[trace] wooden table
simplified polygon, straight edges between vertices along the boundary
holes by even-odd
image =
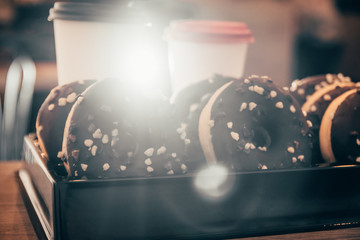
[[[22,199],[16,179],[16,171],[22,168],[22,163],[18,161],[14,162],[0,162],[0,240],[30,240],[37,239],[37,236],[33,228]],[[320,231],[300,233],[266,236],[261,237],[243,238],[249,240],[274,239],[351,239],[360,239],[360,228],[346,228],[344,229],[340,229],[324,231]]]

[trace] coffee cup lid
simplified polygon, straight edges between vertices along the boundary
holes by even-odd
[[[132,6],[127,4],[113,4],[101,3],[79,2],[55,2],[54,7],[50,9],[48,19],[50,21],[58,19],[64,20],[81,21],[88,21],[111,22],[141,23],[146,23],[148,19],[144,12],[140,12]]]
[[[252,33],[245,23],[241,22],[224,21],[204,20],[178,20],[170,23],[169,28],[165,32],[165,38],[170,41],[174,40],[196,42],[221,43],[250,43],[254,42],[254,39]]]

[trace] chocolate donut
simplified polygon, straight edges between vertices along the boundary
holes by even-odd
[[[199,140],[198,125],[198,121],[202,110],[214,92],[223,85],[228,82],[235,79],[219,75],[214,75],[213,77],[208,79],[197,82],[186,87],[172,97],[172,103],[174,106],[175,113],[177,118],[181,120],[182,126],[179,130],[186,147],[185,151],[188,158],[197,160],[191,162],[191,169],[197,169],[202,164],[206,163]]]
[[[199,121],[199,137],[207,162],[211,164],[222,164],[235,171],[247,171],[273,169],[280,169],[304,167],[309,167],[311,162],[311,136],[304,116],[297,101],[288,93],[274,85],[268,77],[251,76],[251,77],[226,83],[214,93],[202,111]]]
[[[320,165],[325,163],[321,156],[319,140],[319,131],[322,118],[325,112],[331,101],[343,93],[349,90],[354,88],[357,84],[350,82],[335,82],[316,91],[309,97],[308,97],[307,101],[303,104],[302,109],[307,115],[308,120],[307,121],[310,128],[314,135],[313,146],[313,157],[312,157],[314,165]]]
[[[51,90],[39,109],[36,121],[36,132],[39,144],[44,156],[48,161],[49,168],[63,168],[61,159],[63,134],[66,120],[71,108],[80,94],[89,86],[95,82],[95,80],[86,80],[82,81],[78,81],[58,86]]]
[[[322,155],[326,162],[334,165],[349,164],[360,164],[360,88],[358,87],[344,93],[331,102],[326,111],[322,119],[320,130],[320,146]]]
[[[295,98],[299,101],[300,105],[304,104],[309,96],[310,96],[316,91],[328,85],[338,82],[349,82],[351,81],[350,77],[346,77],[342,74],[341,73],[337,74],[329,74],[312,76],[304,78],[300,80],[294,80],[291,84],[290,91]]]
[[[128,177],[143,176],[154,176],[178,174],[182,174],[187,172],[186,160],[182,157],[184,150],[184,144],[176,130],[180,127],[180,123],[171,115],[171,106],[167,98],[156,93],[144,94],[136,87],[116,79],[108,79],[98,82],[87,89],[77,100],[70,112],[65,126],[63,147],[65,166],[70,176],[76,178],[93,178]]]

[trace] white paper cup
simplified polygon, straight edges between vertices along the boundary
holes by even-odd
[[[166,37],[168,41],[169,57],[169,66],[171,78],[172,90],[174,93],[188,85],[208,78],[215,74],[221,74],[226,76],[239,77],[243,75],[248,44],[254,41],[251,31],[247,28],[246,24],[239,22],[213,21],[201,20],[179,20],[171,23],[170,27],[166,31]]]
[[[56,2],[50,11],[49,18],[54,24],[54,29],[57,67],[58,73],[58,82],[60,85],[74,81],[86,79],[101,79],[111,77],[120,77],[128,75],[135,69],[129,69],[128,64],[135,49],[140,45],[139,41],[141,41],[146,33],[146,20],[141,16],[136,15],[124,6],[111,6],[98,4],[84,3]]]

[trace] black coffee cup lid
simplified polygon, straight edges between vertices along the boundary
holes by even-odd
[[[56,2],[49,12],[48,20],[51,21],[58,19],[64,20],[79,21],[87,21],[110,22],[139,23],[145,23],[149,21],[149,20],[144,11],[139,11],[133,6],[132,2],[126,2],[120,1],[115,4],[110,4],[108,1],[96,3],[97,2]]]

